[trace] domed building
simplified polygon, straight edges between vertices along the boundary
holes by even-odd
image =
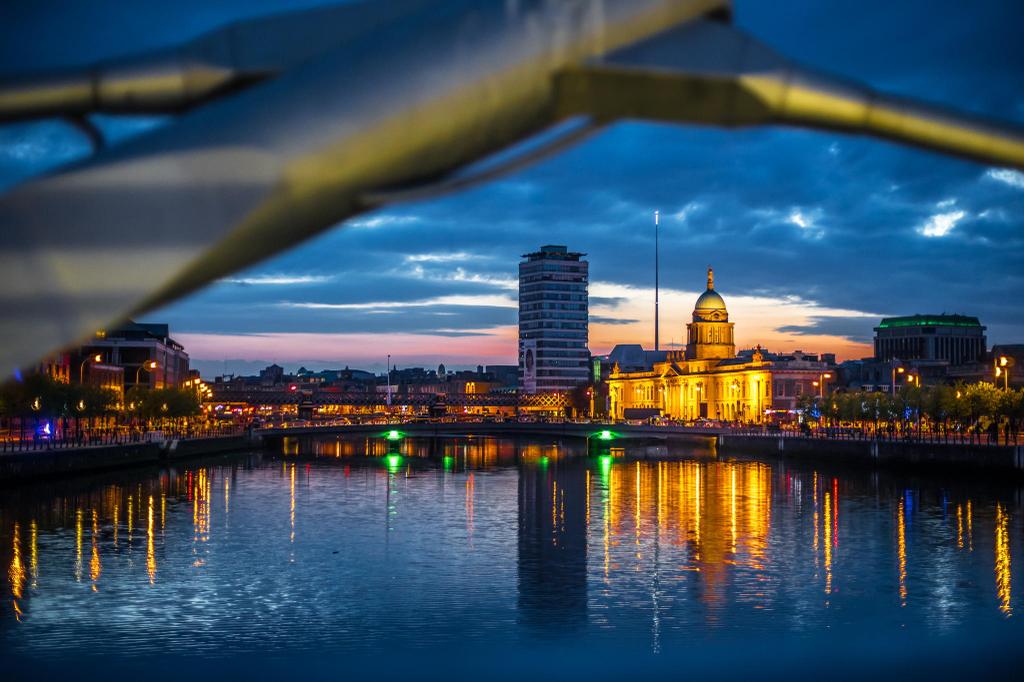
[[[700,418],[761,423],[773,408],[790,408],[795,402],[795,395],[814,391],[826,374],[828,365],[801,353],[785,359],[771,358],[758,348],[737,357],[734,339],[734,323],[730,322],[725,300],[715,289],[713,269],[707,270],[707,289],[697,298],[687,330],[685,350],[666,352],[664,361],[655,362],[650,370],[622,372],[618,366],[614,367],[608,379],[611,416],[618,419],[636,417],[659,416],[688,421]]]
[[[709,267],[707,277],[707,290],[697,299],[692,316],[692,322],[687,324],[687,342],[685,356],[686,360],[731,358],[735,356],[735,347],[733,339],[733,323],[728,322],[728,313],[724,300],[714,289],[713,270]]]

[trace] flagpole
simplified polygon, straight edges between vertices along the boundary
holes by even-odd
[[[655,210],[655,314],[654,337],[654,351],[660,350],[659,339],[659,278],[659,237],[658,233],[659,221],[659,211]]]

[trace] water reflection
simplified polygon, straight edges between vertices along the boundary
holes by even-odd
[[[901,497],[898,502],[897,529],[898,575],[900,605],[905,607],[907,602],[907,589],[906,585],[907,573],[906,540],[906,517],[904,503],[904,499]]]
[[[147,557],[146,562],[150,585],[155,584],[157,568],[155,552],[154,521],[154,500],[151,494],[148,499],[147,532]]]
[[[8,573],[10,585],[13,606],[16,617],[20,620],[22,613],[18,602],[22,599],[25,580],[25,573],[21,555],[21,546],[20,525],[15,521],[12,534],[12,557]]]
[[[587,574],[586,469],[574,463],[566,463],[535,452],[527,452],[527,463],[520,471],[518,486],[518,607],[521,623],[549,632],[552,628],[562,633],[581,627],[587,621]]]
[[[90,563],[90,572],[91,588],[94,592],[98,591],[98,583],[102,570],[98,544],[99,540],[99,522],[98,511],[94,509],[92,512],[92,533],[91,537],[92,543]]]
[[[1011,616],[1011,580],[1008,517],[1001,505],[997,503],[996,508],[995,535],[995,562],[996,584],[1000,611],[1007,616]]]
[[[494,637],[640,642],[655,653],[722,630],[739,633],[815,631],[827,627],[968,629],[992,622],[1015,623],[1014,566],[1020,565],[1020,489],[959,481],[924,482],[894,475],[828,470],[698,456],[678,461],[636,460],[651,451],[614,450],[593,458],[580,445],[483,439],[408,439],[398,444],[333,439],[323,443],[294,441],[278,456],[245,455],[217,462],[107,479],[36,486],[0,500],[0,557],[7,568],[8,607],[0,619],[0,645],[22,650],[179,646],[194,652],[215,651],[220,634],[254,650],[370,646],[397,632],[405,641],[438,642]],[[131,627],[106,633],[100,603],[127,617]]]

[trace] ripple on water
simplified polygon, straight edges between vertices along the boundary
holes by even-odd
[[[979,627],[1016,628],[1021,560],[1021,497],[1014,485],[906,478],[902,475],[696,458],[673,462],[636,462],[624,456],[605,466],[552,448],[497,440],[446,441],[432,460],[413,442],[397,468],[374,458],[301,455],[284,457],[254,453],[152,473],[110,475],[110,480],[34,486],[0,500],[0,559],[6,568],[7,605],[0,622],[2,650],[31,655],[147,656],[171,651],[212,658],[243,653],[358,652],[557,641],[582,645],[629,644],[660,652],[701,641],[766,634],[807,636],[826,630],[968,633]]]

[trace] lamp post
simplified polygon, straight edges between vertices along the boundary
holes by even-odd
[[[80,379],[79,383],[80,385],[84,384],[84,366],[91,361],[97,363],[102,361],[102,354],[96,354],[87,358],[81,363],[80,368]]]
[[[903,367],[898,367],[894,364],[892,369],[891,390],[891,395],[895,396],[896,390],[896,386],[895,382],[897,373],[902,374],[906,371]]]
[[[819,388],[819,397],[821,398],[825,397],[823,395],[825,380],[832,378],[832,374],[827,372],[819,374],[819,382],[814,382]]]
[[[138,368],[136,374],[135,382],[135,386],[138,387],[140,380],[140,375],[142,370],[145,369],[150,372],[158,367],[158,363],[154,360],[143,362]]]
[[[1006,356],[999,356],[995,361],[995,376],[997,380],[1001,375],[1004,380],[1004,390],[1008,390],[1010,368],[1014,363],[1014,359]]]
[[[921,412],[922,408],[922,397],[920,391],[917,392],[917,419],[918,437],[920,440],[922,433],[922,416]],[[908,382],[920,390],[920,373],[914,375],[912,374],[908,376]]]

